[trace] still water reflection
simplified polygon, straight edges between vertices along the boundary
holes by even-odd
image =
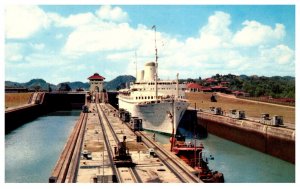
[[[60,111],[48,114],[44,116],[40,117],[33,121],[25,124],[17,129],[6,135],[5,136],[5,182],[10,183],[47,183],[51,172],[62,150],[71,131],[79,117],[80,111],[74,111]]]

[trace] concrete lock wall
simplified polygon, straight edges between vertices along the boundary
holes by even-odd
[[[8,133],[17,128],[23,124],[31,121],[42,115],[44,112],[42,106],[36,105],[32,105],[23,108],[19,108],[11,111],[5,112],[5,133]]]
[[[269,126],[254,122],[233,119],[228,117],[222,116],[218,116],[205,113],[199,111],[197,118],[198,127],[202,127],[206,128],[208,132],[218,136],[232,141],[252,148],[271,155],[290,162],[295,164],[295,131],[293,130],[280,127]]]
[[[283,159],[290,162],[295,163],[295,131],[293,132],[287,130],[283,128],[276,128],[268,127],[267,132],[267,136],[266,153]]]
[[[55,111],[64,110],[81,109],[82,107],[85,103],[85,94],[77,94],[57,93],[46,93],[42,104],[37,104],[27,105],[23,107],[10,110],[5,112],[5,133],[8,133],[22,125],[35,119],[44,114],[49,113]]]
[[[85,94],[81,93],[75,94],[77,93],[72,94],[64,93],[46,93],[45,96],[43,106],[49,110],[50,111],[62,110],[81,109],[82,107],[85,103]]]

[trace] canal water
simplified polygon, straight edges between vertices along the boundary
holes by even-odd
[[[59,111],[42,116],[31,122],[27,123],[10,133],[5,135],[5,183],[47,183],[49,177],[69,136],[76,122],[79,118],[80,111],[74,110],[72,111]]]
[[[196,140],[197,145],[201,143],[204,145],[204,153],[208,158],[209,163],[208,165],[210,169],[218,171],[223,173],[225,178],[225,183],[295,183],[295,165],[291,163],[282,160],[261,152],[252,149],[230,141],[216,136],[208,133],[208,137],[200,140]],[[157,141],[164,144],[168,144],[171,137],[159,134],[155,135]],[[186,139],[186,142],[194,142],[194,140]],[[213,160],[209,159],[212,154]]]
[[[80,111],[56,112],[40,117],[35,120],[20,127],[5,136],[5,182],[10,183],[47,183],[51,173],[71,131],[79,117]],[[230,183],[295,183],[295,165],[279,159],[213,135],[209,134],[206,139],[197,140],[198,143],[202,142],[205,148],[205,153],[208,158],[211,154],[215,160],[209,160],[209,165],[210,169],[219,171],[223,173],[225,177],[225,182]],[[169,137],[164,135],[156,134],[156,140],[164,144],[169,143]]]

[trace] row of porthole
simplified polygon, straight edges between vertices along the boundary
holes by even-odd
[[[154,99],[154,97],[152,96],[147,96],[149,97],[145,96],[145,99],[142,95],[142,97],[136,97],[136,100],[140,99],[138,100],[143,99],[141,100],[146,99]],[[182,99],[183,97],[184,96],[180,96],[178,97]]]
[[[147,96],[144,98],[143,96],[141,97],[136,97],[136,100],[139,99],[154,99],[154,97],[152,96],[148,96],[148,98],[147,97]]]
[[[174,90],[171,88],[158,88],[158,90]],[[146,90],[146,88],[141,88],[138,90],[143,91],[141,90]],[[185,91],[187,89],[185,88],[181,88],[182,91]],[[150,88],[150,90],[156,90],[154,88]],[[176,90],[176,88],[173,89]]]
[[[174,82],[172,83],[156,83],[159,85],[168,85],[177,84]],[[148,83],[148,85],[155,85],[155,83]]]

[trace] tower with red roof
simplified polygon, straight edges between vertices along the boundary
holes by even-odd
[[[93,75],[88,78],[90,82],[89,81],[90,85],[90,90],[88,91],[93,92],[102,92],[103,90],[103,83],[105,78],[97,73],[93,73],[95,74]]]

